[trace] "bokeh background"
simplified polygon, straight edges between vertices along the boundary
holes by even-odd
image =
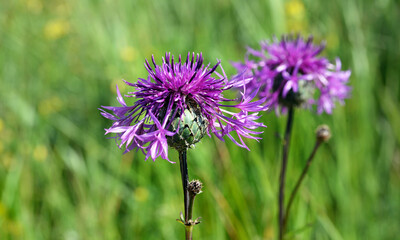
[[[189,51],[202,52],[206,62],[216,63],[218,57],[229,76],[235,73],[229,62],[243,60],[246,46],[258,48],[258,41],[290,32],[314,35],[316,43],[327,40],[325,56],[331,59],[340,55],[344,69],[351,69],[352,96],[344,106],[338,106],[332,115],[319,115],[303,110],[297,111],[289,161],[288,190],[293,186],[314,144],[314,131],[319,124],[328,124],[334,133],[332,139],[320,149],[295,202],[291,217],[288,239],[398,239],[400,235],[400,82],[400,32],[398,26],[400,19],[400,2],[393,0],[343,0],[327,1],[295,0],[267,0],[263,1],[217,0],[188,1],[88,0],[1,0],[0,5],[0,239],[183,239],[184,227],[175,221],[183,207],[179,166],[161,159],[145,162],[142,153],[122,154],[113,141],[104,136],[104,129],[112,123],[101,117],[97,108],[101,105],[117,105],[115,85],[126,92],[122,79],[134,82],[139,77],[147,77],[143,60],[154,54],[158,62],[166,51],[184,55]],[[225,143],[206,137],[188,154],[190,177],[204,181],[204,192],[197,197],[194,215],[203,217],[203,222],[194,229],[194,239],[275,239],[277,235],[277,188],[281,151],[280,133],[284,130],[285,116],[277,117],[272,113],[265,113],[262,119],[268,126],[259,142],[247,141],[251,151],[239,148],[229,141]],[[177,160],[177,154],[170,149],[170,158]]]

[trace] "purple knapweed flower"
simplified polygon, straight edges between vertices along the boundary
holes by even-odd
[[[156,64],[153,55],[152,60],[154,67],[153,69],[146,59],[145,66],[149,74],[146,79],[140,78],[137,83],[124,82],[135,89],[124,97],[133,97],[137,100],[132,106],[128,106],[121,95],[117,86],[118,101],[122,107],[104,106],[100,109],[103,116],[113,121],[112,127],[106,129],[106,134],[115,132],[120,149],[124,144],[127,152],[133,149],[140,149],[146,154],[146,159],[150,157],[154,160],[160,156],[168,161],[168,145],[178,150],[189,148],[201,139],[206,133],[210,136],[210,132],[214,133],[222,141],[225,134],[240,147],[247,148],[242,137],[260,139],[251,134],[261,134],[253,130],[258,127],[266,127],[261,123],[254,121],[259,118],[257,112],[266,110],[263,99],[251,102],[256,95],[255,89],[248,95],[244,85],[250,80],[243,77],[228,80],[219,62],[210,69],[210,64],[204,67],[202,54],[192,54],[191,59],[189,52],[185,62],[181,62],[181,55],[178,61],[174,63],[174,57],[167,52],[161,65]],[[242,99],[239,103],[233,104],[231,99],[224,98],[223,92],[229,89],[243,87]],[[215,71],[218,67],[222,70],[222,75]],[[236,132],[237,140],[231,134]],[[227,108],[237,109],[228,112]]]
[[[232,63],[235,68],[246,76],[254,76],[253,80],[249,82],[246,86],[250,91],[256,89],[260,88],[259,96],[267,99],[267,105],[275,109],[277,113],[286,111],[287,107],[302,105],[308,107],[316,105],[318,114],[325,112],[330,114],[334,106],[334,102],[337,101],[344,104],[344,99],[349,97],[350,87],[346,85],[351,74],[350,70],[344,71],[341,70],[341,63],[338,57],[335,64],[330,63],[326,58],[318,56],[324,48],[324,44],[316,45],[312,44],[313,38],[309,37],[306,42],[299,36],[294,39],[290,36],[285,36],[280,41],[274,38],[272,43],[265,41],[261,42],[261,52],[248,48],[244,63]]]

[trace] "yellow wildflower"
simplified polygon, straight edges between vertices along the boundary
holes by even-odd
[[[4,123],[2,119],[0,117],[0,133],[3,131],[4,127]]]
[[[33,155],[34,159],[40,162],[41,162],[45,161],[48,155],[48,151],[46,147],[47,146],[41,145],[37,145],[39,146],[36,146],[33,152]]]
[[[4,154],[1,155],[3,155],[1,160],[2,160],[3,167],[7,169],[11,166],[14,160],[14,156],[10,153],[8,152]]]
[[[301,0],[289,0],[285,5],[285,11],[287,18],[287,27],[289,31],[300,32],[304,31],[307,27],[307,25],[305,13],[305,7]]]
[[[300,0],[291,0],[285,4],[285,11],[287,16],[293,18],[301,19],[304,18],[305,8],[303,4]]]
[[[15,237],[21,236],[23,231],[22,227],[20,223],[12,220],[8,220],[6,223],[7,229],[10,234]]]
[[[55,112],[58,112],[62,107],[62,101],[57,96],[53,96],[53,97],[43,100],[39,103],[38,109],[40,114],[45,116]]]
[[[327,36],[326,40],[327,42],[327,49],[331,49],[336,50],[338,48],[339,44],[339,40],[338,35],[335,31],[331,31]]]
[[[127,62],[131,62],[135,59],[136,53],[134,48],[130,46],[126,46],[120,50],[120,56],[123,61]]]
[[[26,6],[28,10],[29,11],[33,13],[38,14],[42,12],[43,6],[42,2],[39,0],[27,0],[26,2]]]
[[[137,187],[135,191],[134,190],[134,195],[137,201],[142,202],[146,201],[147,200],[149,196],[149,192],[146,188],[142,187]]]
[[[0,220],[6,218],[7,214],[7,209],[5,205],[1,202],[0,203]]]
[[[56,40],[68,34],[70,30],[70,26],[69,22],[65,20],[58,19],[56,20],[52,20],[47,23],[44,28],[44,35],[46,39],[51,40]]]
[[[110,90],[114,93],[116,93],[116,85],[118,85],[119,90],[123,95],[126,90],[126,86],[128,86],[123,82],[121,78],[114,78],[111,83],[110,86]]]

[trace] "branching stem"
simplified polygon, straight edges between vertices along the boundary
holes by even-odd
[[[185,225],[185,240],[192,240],[192,234],[194,226],[195,225],[200,223],[199,218],[195,220],[192,219],[193,213],[193,209],[194,201],[196,194],[201,193],[201,183],[197,180],[195,180],[190,183],[189,182],[188,170],[187,165],[187,150],[185,149],[179,151],[179,155],[180,167],[182,182],[184,197],[184,218],[181,212],[181,219],[176,219]],[[196,181],[200,184],[197,192],[193,190],[193,185]],[[187,187],[191,185],[192,187]]]
[[[184,197],[184,210],[185,222],[188,222],[189,218],[189,193],[187,185],[188,187],[189,180],[187,164],[187,150],[186,149],[179,151],[179,153],[180,169],[182,182]]]
[[[286,231],[287,223],[290,211],[294,198],[296,195],[299,189],[301,184],[307,173],[317,151],[322,142],[322,141],[317,139],[312,152],[308,159],[306,164],[289,198],[289,201],[287,205],[286,210],[284,217],[283,229],[284,233]]]

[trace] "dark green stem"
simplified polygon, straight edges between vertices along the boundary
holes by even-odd
[[[288,157],[290,141],[292,128],[293,124],[294,114],[294,110],[292,106],[290,106],[288,112],[289,110],[286,128],[284,137],[283,148],[282,162],[280,175],[279,192],[279,213],[278,217],[279,225],[279,240],[282,240],[284,235],[284,216],[285,218],[284,201],[285,196],[284,193],[285,185],[285,181],[287,166]]]
[[[181,174],[182,182],[184,197],[184,219],[181,219],[181,221],[185,226],[185,239],[188,240],[192,240],[192,234],[194,225],[201,223],[196,219],[194,222],[192,219],[193,206],[196,193],[189,191],[188,184],[189,186],[189,180],[187,164],[187,150],[185,149],[179,151],[180,168]]]
[[[192,240],[192,234],[194,225],[185,225],[185,239],[188,240]]]
[[[308,159],[306,164],[290,196],[289,201],[286,208],[286,212],[284,216],[283,230],[285,231],[286,229],[287,224],[290,211],[294,198],[298,191],[300,186],[308,171],[312,161],[318,149],[322,142],[322,141],[317,139],[317,140],[314,147],[312,152]]]
[[[188,224],[185,224],[185,232],[186,240],[192,240],[192,233],[194,225],[194,224],[192,221],[192,216],[194,200],[196,195],[191,192],[189,192],[189,201],[188,212],[188,216],[189,222],[185,222]]]
[[[194,201],[196,194],[192,193],[194,192],[189,192],[189,199],[188,214],[188,219],[191,220],[192,220],[193,216],[192,217]]]
[[[187,165],[187,150],[186,149],[179,151],[180,168],[184,197],[184,209],[185,223],[187,223],[190,218],[189,217],[189,192],[187,187],[189,182],[188,170]]]

